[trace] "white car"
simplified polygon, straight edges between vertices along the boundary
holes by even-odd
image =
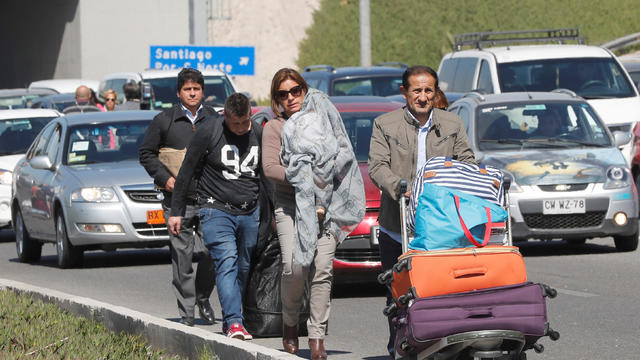
[[[50,79],[48,80],[41,80],[32,82],[28,87],[30,90],[35,89],[50,89],[55,91],[60,94],[65,93],[75,93],[78,86],[84,85],[97,92],[99,83],[97,80],[81,79]]]
[[[0,110],[0,228],[11,227],[11,215],[10,206],[12,177],[15,166],[19,159],[23,157],[29,147],[42,128],[52,119],[62,115],[57,111],[50,109],[17,109],[13,110]]]
[[[105,91],[109,89],[115,90],[118,95],[118,103],[124,102],[123,85],[128,82],[146,82],[150,84],[153,90],[153,96],[152,103],[154,109],[170,108],[177,102],[177,75],[181,69],[174,70],[147,70],[140,72],[128,72],[112,73],[104,76],[100,82],[98,96],[102,99]],[[204,93],[204,102],[214,106],[217,109],[222,108],[227,97],[233,93],[237,92],[237,88],[232,79],[222,72],[217,70],[202,70],[205,84]]]
[[[486,94],[528,91],[549,91],[559,88],[568,89],[586,100],[595,110],[611,132],[620,131],[630,134],[633,127],[640,119],[640,96],[631,78],[614,54],[610,51],[601,47],[576,44],[557,44],[572,39],[581,43],[577,29],[556,29],[525,32],[491,32],[460,34],[456,36],[456,43],[454,47],[458,49],[464,46],[472,46],[476,49],[456,51],[449,53],[442,58],[438,71],[440,86],[444,92],[462,92],[477,91]],[[556,44],[542,45],[511,45],[523,42],[523,35],[527,35],[526,41],[552,42]],[[621,151],[629,164],[631,157],[631,142],[621,146]],[[505,44],[500,47],[486,47],[494,44]]]

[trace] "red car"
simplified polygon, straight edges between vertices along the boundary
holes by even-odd
[[[402,103],[382,97],[366,96],[339,96],[341,97],[330,97],[342,117],[357,159],[359,163],[365,186],[366,202],[366,212],[365,217],[359,225],[341,244],[336,250],[334,264],[334,273],[336,282],[341,283],[368,281],[375,281],[375,276],[380,272],[381,268],[379,249],[377,240],[378,218],[380,203],[380,191],[373,183],[368,174],[368,159],[373,120],[383,114],[402,107]]]

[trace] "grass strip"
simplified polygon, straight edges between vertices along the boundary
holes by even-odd
[[[0,290],[0,359],[184,359],[178,356],[165,354],[162,350],[153,349],[142,340],[141,336],[124,333],[115,333],[108,330],[101,324],[69,313],[50,303],[44,303],[27,295],[17,294],[9,290]],[[212,354],[204,348],[200,358],[213,358]]]

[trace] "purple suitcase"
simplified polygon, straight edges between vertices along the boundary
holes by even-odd
[[[548,327],[545,296],[555,297],[555,291],[544,285],[527,282],[522,284],[499,287],[454,294],[416,299],[409,307],[400,309],[393,321],[397,329],[396,338],[396,352],[401,356],[419,353],[442,338],[455,334],[484,330],[509,330],[518,331],[524,334],[526,342],[524,349],[531,348],[539,338],[553,332]]]

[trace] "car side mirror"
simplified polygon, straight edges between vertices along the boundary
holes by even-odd
[[[631,135],[629,132],[619,131],[614,131],[613,133],[615,146],[618,147],[622,146],[628,143],[631,139]]]
[[[50,170],[54,167],[50,160],[48,156],[42,155],[40,156],[36,156],[32,158],[29,162],[29,163],[32,167],[36,169],[46,170]]]

